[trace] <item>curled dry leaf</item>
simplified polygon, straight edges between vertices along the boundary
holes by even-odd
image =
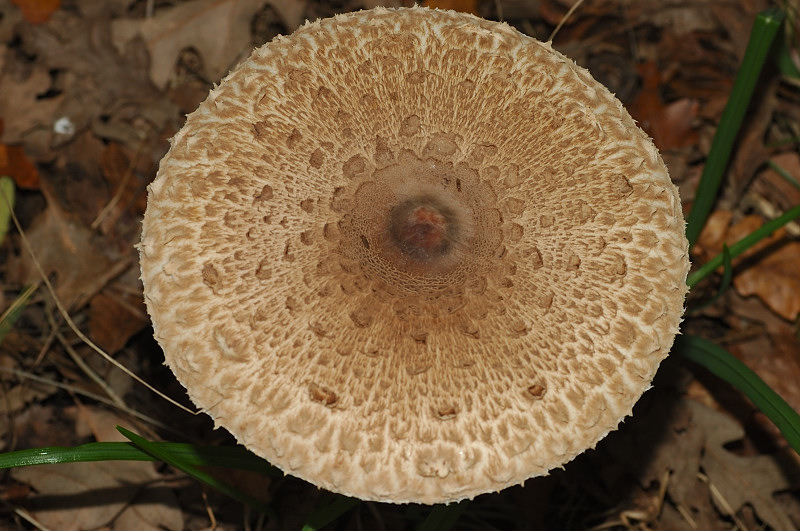
[[[50,131],[53,126],[54,114],[64,100],[64,94],[49,98],[42,99],[38,96],[45,93],[51,88],[51,79],[47,67],[37,63],[30,68],[27,75],[20,79],[21,74],[10,68],[0,73],[0,115],[4,121],[0,141],[9,144],[21,144],[27,135],[35,131]]]

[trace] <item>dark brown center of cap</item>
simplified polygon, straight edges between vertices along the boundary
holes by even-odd
[[[393,240],[400,250],[414,259],[420,261],[429,261],[442,256],[447,252],[454,235],[453,213],[434,198],[425,196],[406,201],[398,205],[391,211],[390,222],[390,233]]]

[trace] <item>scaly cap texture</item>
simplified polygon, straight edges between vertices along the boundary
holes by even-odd
[[[194,402],[249,449],[286,471],[332,491],[377,501],[434,503],[454,501],[514,485],[566,463],[614,430],[646,389],[673,342],[683,310],[688,259],[680,201],[657,150],[611,93],[565,56],[503,24],[449,11],[379,8],[313,22],[256,50],[214,89],[175,138],[150,189],[140,249],[146,303],[166,359]]]

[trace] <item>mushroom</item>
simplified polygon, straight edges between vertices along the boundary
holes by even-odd
[[[391,502],[446,503],[498,490],[547,473],[597,444],[628,415],[668,353],[681,320],[689,263],[680,201],[656,148],[611,93],[562,54],[506,25],[462,13],[416,8],[366,10],[313,22],[258,49],[216,86],[175,137],[151,186],[139,249],[146,304],[167,362],[196,404],[245,446],[287,472],[329,490],[364,499]]]

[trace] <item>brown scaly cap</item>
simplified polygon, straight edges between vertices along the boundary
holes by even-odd
[[[166,359],[194,402],[250,449],[287,472],[333,491],[377,501],[434,503],[454,501],[505,488],[563,465],[613,431],[646,389],[673,342],[683,311],[688,263],[683,217],[677,192],[656,149],[611,93],[563,55],[503,24],[443,10],[378,8],[311,23],[258,49],[215,88],[174,139],[150,190],[140,250],[146,303]]]

